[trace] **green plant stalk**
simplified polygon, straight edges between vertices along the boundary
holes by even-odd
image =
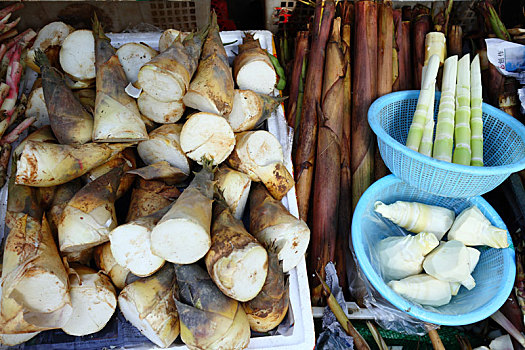
[[[442,91],[439,106],[433,154],[434,158],[444,161],[451,162],[452,158],[454,126],[455,104],[455,94],[458,56],[451,56],[445,60],[443,71],[443,77],[441,91]]]
[[[507,30],[505,26],[500,19],[496,11],[492,5],[487,0],[485,3],[489,11],[489,20],[493,30],[497,37],[503,40],[511,41],[511,37]]]
[[[427,118],[423,132],[420,146],[418,152],[427,156],[432,157],[432,151],[434,131],[434,124],[435,126],[434,117],[435,91],[435,83],[431,88],[432,93],[427,114]]]
[[[283,90],[285,88],[286,84],[286,76],[285,72],[278,59],[274,56],[267,52],[267,54],[271,61],[274,67],[279,78],[279,79],[275,87],[279,90]]]
[[[424,128],[426,123],[428,110],[429,109],[432,96],[432,88],[435,84],[440,61],[439,57],[436,55],[432,55],[429,60],[426,71],[422,79],[422,85],[416,108],[409,131],[406,143],[406,146],[415,151],[418,151],[420,146]]]
[[[456,89],[456,104],[455,127],[455,147],[453,155],[453,163],[465,165],[470,165],[471,161],[471,150],[470,143],[471,139],[470,118],[470,55],[466,54],[458,61],[458,69]]]
[[[295,141],[296,143],[299,135],[298,130],[300,123],[302,110],[304,91],[304,84],[306,76],[307,59],[306,55],[303,59],[299,84],[298,93],[297,107],[295,123],[294,129]]]
[[[470,78],[471,88],[471,117],[470,121],[471,131],[471,149],[472,153],[471,164],[473,166],[483,166],[483,131],[482,108],[482,92],[481,73],[479,55],[476,55],[471,64],[471,74]]]

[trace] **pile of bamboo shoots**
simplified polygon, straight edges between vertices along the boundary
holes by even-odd
[[[43,330],[58,329],[79,337],[104,329],[118,307],[127,320],[156,345],[168,348],[178,336],[191,348],[206,349],[222,348],[241,349],[249,344],[250,331],[267,332],[277,327],[286,316],[289,308],[287,273],[301,261],[309,244],[310,231],[305,222],[291,215],[281,201],[295,183],[284,163],[284,154],[278,138],[260,127],[283,100],[272,95],[278,79],[274,65],[255,37],[247,34],[231,70],[215,18],[212,12],[209,25],[192,34],[169,30],[160,37],[161,53],[141,43],[129,43],[115,50],[95,15],[92,30],[76,30],[59,22],[50,23],[39,32],[24,61],[40,74],[30,96],[32,119],[36,125],[13,151],[6,220],[7,230],[3,260],[0,334],[7,334],[10,342],[23,342]],[[132,86],[142,90],[139,96],[131,97]],[[249,217],[249,227],[245,227],[241,219]]]

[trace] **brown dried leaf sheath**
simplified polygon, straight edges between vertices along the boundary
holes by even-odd
[[[412,29],[413,39],[412,43],[413,55],[413,67],[414,71],[413,75],[414,79],[413,86],[417,89],[421,89],[422,71],[425,60],[425,38],[427,33],[431,31],[431,20],[430,11],[427,7],[420,5],[416,5],[413,12],[413,22]]]
[[[288,108],[286,115],[288,124],[290,127],[294,128],[296,119],[299,90],[302,68],[306,55],[308,51],[308,31],[298,31],[296,39],[296,44],[294,60],[291,77],[290,86]]]
[[[161,181],[138,179],[132,192],[130,205],[128,211],[126,222],[128,222],[141,217],[149,215],[167,206],[176,198],[181,194],[175,186],[171,186]]]

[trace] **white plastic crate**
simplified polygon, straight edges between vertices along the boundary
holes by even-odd
[[[305,260],[303,256],[297,267],[289,271],[289,298],[290,304],[288,314],[290,326],[283,334],[255,337],[251,338],[248,349],[277,349],[282,350],[313,349],[315,344],[315,335]],[[282,146],[287,169],[292,173],[291,149],[292,137],[284,116],[284,111],[281,104],[268,120],[268,130],[277,137]],[[112,45],[117,48],[128,42],[142,42],[158,50],[158,42],[161,33],[109,33],[108,37],[112,40]],[[223,43],[237,42],[225,47],[231,63],[237,51],[237,46],[242,43],[243,31],[238,31],[220,32]],[[262,47],[273,54],[273,36],[269,31],[253,31],[254,37],[260,41]],[[293,187],[283,199],[283,203],[294,216],[298,217],[298,211],[295,190]],[[27,68],[20,90],[28,93],[38,74]],[[7,202],[7,184],[0,193],[0,222],[4,222]],[[188,349],[183,345],[175,344],[169,349]],[[152,343],[151,346],[132,347],[135,349],[156,348]],[[0,224],[0,242],[3,238],[4,226]]]

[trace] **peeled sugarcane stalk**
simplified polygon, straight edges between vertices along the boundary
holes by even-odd
[[[170,207],[170,205],[152,214],[134,220],[113,229],[109,234],[109,239],[111,243],[111,248],[112,254],[116,261],[119,265],[130,270],[135,275],[141,277],[146,277],[152,275],[164,265],[165,260],[162,258],[153,254],[151,250],[151,232],[160,219],[166,214]]]
[[[471,105],[470,96],[471,91],[470,76],[470,55],[466,53],[458,62],[458,69],[456,85],[456,102],[455,125],[455,129],[454,133],[455,139],[455,148],[453,154],[452,162],[458,164],[467,165],[471,165],[471,131],[470,122],[471,116],[470,103]]]
[[[14,304],[8,307],[9,299],[22,307],[24,321],[35,326],[49,328],[60,328],[67,322],[72,312],[68,276],[59,255],[48,224],[44,215],[41,223],[26,214],[19,214],[13,227],[6,238],[3,260],[2,283],[2,316],[4,320],[0,324],[6,325]],[[3,328],[2,333],[12,333]]]
[[[435,84],[431,86],[429,106],[423,131],[420,146],[418,152],[422,154],[427,156],[432,157],[432,153],[434,136],[434,129],[435,123],[434,119],[435,91]]]
[[[144,91],[157,100],[164,102],[177,101],[181,100],[189,87],[191,79],[197,68],[203,41],[207,34],[207,28],[204,28],[195,33],[191,33],[182,40],[180,36],[165,50],[155,57],[141,68],[138,74],[138,83]]]
[[[197,70],[183,99],[185,105],[203,112],[212,113],[225,116],[231,112],[233,106],[234,84],[228,61],[228,57],[225,50],[219,35],[219,28],[215,12],[212,12],[208,35],[203,45],[202,53]]]
[[[370,186],[374,178],[374,138],[367,121],[367,112],[370,105],[377,95],[377,3],[367,0],[355,2],[355,36],[362,39],[356,41],[355,46],[353,94],[352,109],[352,135],[351,142],[353,155],[351,159],[352,173],[352,198],[354,207],[364,191]]]
[[[338,208],[340,196],[341,144],[343,125],[343,110],[341,106],[344,100],[344,92],[343,83],[345,70],[343,53],[341,47],[340,27],[341,19],[338,17],[334,19],[330,38],[327,44],[323,87],[321,100],[322,104],[322,110],[317,112],[320,116],[316,163],[313,191],[313,209],[312,240],[316,244],[312,244],[309,255],[311,274],[316,271],[320,271],[325,278],[324,269],[327,263],[334,260],[337,235],[337,226]],[[313,295],[314,300],[318,300],[320,296]]]
[[[273,198],[262,184],[254,184],[250,197],[250,232],[263,244],[268,248],[274,244],[279,257],[283,264],[283,272],[288,272],[296,266],[303,257],[310,240],[310,230],[304,221],[293,216],[288,211],[281,202]]]
[[[138,153],[140,157],[146,164],[150,165],[162,161],[166,161],[171,165],[179,169],[184,173],[188,175],[190,174],[190,165],[188,159],[181,146],[180,136],[182,129],[182,125],[178,124],[166,124],[152,131],[149,136],[149,140],[140,142],[137,148]]]
[[[247,315],[250,327],[253,331],[260,332],[267,332],[277,327],[282,321],[286,315],[289,307],[289,283],[284,274],[280,263],[277,254],[270,249],[268,252],[268,273],[264,284],[258,295],[253,299],[242,304],[243,308]]]
[[[70,290],[71,302],[73,310],[71,317],[68,321],[62,328],[65,333],[74,336],[82,336],[98,332],[106,325],[115,311],[117,304],[116,292],[108,277],[103,274],[85,266],[74,266],[75,275],[70,277]]]
[[[123,289],[128,283],[128,281],[134,277],[129,270],[118,264],[112,254],[110,245],[111,247],[110,241],[98,246],[94,250],[93,255],[96,266],[109,277],[115,286],[119,289]]]
[[[117,199],[121,197],[130,189],[134,182],[135,176],[128,171],[135,169],[137,162],[134,151],[129,147],[118,154],[113,158],[107,162],[91,170],[83,176],[84,181],[87,183],[91,182],[115,168],[121,167],[124,174],[121,179],[116,195]]]
[[[295,41],[295,52],[290,84],[288,107],[286,115],[288,124],[290,127],[295,128],[296,123],[300,117],[300,105],[302,105],[302,100],[299,102],[300,93],[299,93],[302,77],[303,66],[305,65],[305,60],[308,50],[308,31],[298,31]]]
[[[462,29],[460,25],[452,25],[447,37],[447,44],[448,54],[449,56],[458,55],[458,56],[462,55],[463,50],[462,45]]]
[[[251,180],[248,175],[232,169],[226,165],[222,165],[215,174],[215,179],[217,187],[221,192],[232,213],[236,219],[241,220],[243,216],[245,206],[248,200],[251,184]]]
[[[197,261],[207,253],[211,244],[210,229],[211,225],[214,184],[214,175],[211,160],[203,160],[203,169],[197,173],[190,184],[179,197],[175,203],[154,228],[151,235],[151,242],[152,252],[170,262],[181,264],[189,264]]]
[[[282,98],[277,98],[270,96],[256,93],[250,90],[235,90],[233,100],[233,107],[229,115],[225,116],[234,132],[240,132],[252,130],[269,118],[283,100]]]
[[[17,165],[16,179],[16,183],[30,186],[41,187],[47,187],[62,184],[70,181],[83,175],[92,169],[101,165],[131,145],[126,143],[105,144],[89,143],[77,146],[52,144],[48,142],[28,141],[24,147]]]
[[[280,200],[284,197],[293,186],[293,178],[284,165],[284,155],[280,143],[273,134],[263,130],[244,132],[236,134],[236,146],[233,151],[228,160],[229,165],[236,170],[240,171],[250,176],[252,181],[261,181],[267,188],[273,197]]]
[[[245,229],[242,222],[234,217],[223,198],[219,198],[215,205],[213,217],[213,224],[211,232],[211,247],[205,257],[206,267],[211,278],[222,292],[227,296],[238,301],[244,302],[255,298],[261,290],[266,280],[268,264],[268,255],[265,248],[250,234]]]
[[[47,58],[42,51],[38,50],[35,53],[35,62],[40,69],[42,76],[42,88],[50,122],[53,132],[61,144],[82,144],[91,141],[93,129],[93,118],[85,109],[69,88],[67,87],[61,74],[56,69],[51,67]]]
[[[481,73],[479,55],[476,55],[471,63],[470,78],[470,85],[471,89],[470,104],[471,117],[470,121],[471,133],[471,146],[472,156],[470,165],[475,166],[483,166],[483,131],[482,108],[482,92]]]
[[[378,71],[377,76],[378,80],[377,85],[377,98],[392,92],[393,84],[393,57],[392,57],[394,38],[394,28],[392,2],[389,0],[378,4],[378,42],[377,55]],[[376,180],[388,175],[388,171],[382,159],[378,148],[375,149],[374,170],[374,176]]]
[[[262,49],[258,39],[255,39],[253,34],[246,33],[242,43],[238,49],[238,54],[235,58],[233,64],[233,76],[237,84],[241,90],[251,90],[258,93],[267,94],[272,93],[277,82],[277,76],[273,65],[265,50]]]
[[[213,282],[205,271],[195,264],[189,265],[175,265],[175,271],[180,292],[180,297],[175,302],[180,318],[181,340],[191,349],[243,349],[248,346],[250,339],[250,327],[247,316],[240,303],[224,295]]]
[[[118,301],[119,307],[125,318],[132,324],[145,336],[156,345],[164,348],[169,347],[178,336],[180,332],[179,316],[176,308],[174,295],[177,295],[177,284],[173,266],[171,264],[167,264],[153,276],[135,281],[124,288],[118,296]]]
[[[323,66],[325,55],[325,48],[330,32],[330,28],[335,12],[335,5],[333,1],[318,1],[316,5],[314,21],[312,28],[313,32],[308,61],[308,65],[305,83],[306,82],[300,124],[298,129],[299,135],[296,145],[294,163],[296,186],[297,199],[299,210],[299,217],[304,220],[307,218],[314,174],[315,156],[316,152],[318,127],[317,106],[320,102],[322,87]]]
[[[336,269],[342,289],[347,290],[348,282],[346,265],[347,259],[350,263],[354,260],[349,256],[349,236],[351,224],[352,212],[351,161],[351,153],[350,149],[351,127],[351,48],[350,44],[351,38],[351,23],[354,17],[354,5],[346,1],[343,5],[342,41],[343,49],[345,70],[345,74],[343,82],[344,97],[343,102],[343,124],[341,146],[341,172],[338,220],[335,259]]]
[[[126,76],[115,50],[111,44],[109,39],[104,33],[101,25],[95,15],[93,26],[93,34],[95,39],[96,91],[96,95],[93,132],[92,138],[94,142],[116,142],[139,141],[149,139],[144,122],[141,117],[135,100],[126,93],[125,89],[128,84]]]
[[[439,106],[435,140],[432,156],[437,159],[449,162],[452,162],[452,152],[454,143],[453,139],[454,129],[455,102],[456,80],[458,65],[457,67],[458,56],[451,56],[445,60],[441,91],[442,91]]]
[[[421,91],[419,96],[418,101],[411,125],[407,137],[406,146],[411,149],[417,151],[421,145],[421,141],[427,118],[428,109],[435,107],[430,105],[434,91],[438,69],[439,69],[439,58],[437,55],[433,55],[429,60],[421,87]]]
[[[413,85],[416,87],[422,86],[422,71],[425,60],[425,38],[427,34],[431,29],[431,21],[430,10],[426,7],[422,5],[416,5],[413,11],[412,33],[413,37],[412,43],[413,57],[414,81]]]
[[[399,10],[394,10],[393,12],[395,31],[395,44],[397,48],[398,66],[398,76],[394,83],[393,88],[394,91],[401,91],[410,89],[412,85],[412,78],[411,45],[410,25],[411,26],[410,21],[403,21],[401,11]]]
[[[180,145],[186,156],[200,164],[203,157],[212,160],[213,165],[217,165],[223,162],[231,153],[235,145],[235,138],[233,130],[226,119],[221,116],[215,114],[203,112],[199,112],[192,115],[185,123],[180,133]]]
[[[159,101],[144,91],[142,91],[137,101],[138,107],[142,115],[154,122],[162,124],[177,123],[183,115],[185,110],[185,106],[182,100],[165,102]]]
[[[87,184],[72,197],[63,211],[61,219],[58,224],[59,247],[61,252],[70,252],[82,250],[96,246],[109,240],[109,232],[116,227],[117,222],[114,203],[116,198],[116,194],[122,175],[122,168],[120,167],[112,170],[106,174]]]
[[[57,235],[58,224],[61,218],[64,209],[69,201],[82,187],[80,179],[76,179],[56,187],[55,194],[49,210],[48,209],[47,215],[51,229],[56,238]]]
[[[138,218],[150,215],[172,203],[172,201],[180,195],[180,191],[173,185],[167,185],[164,181],[146,180],[140,178],[136,183],[131,195],[130,203],[126,219],[126,223]]]

